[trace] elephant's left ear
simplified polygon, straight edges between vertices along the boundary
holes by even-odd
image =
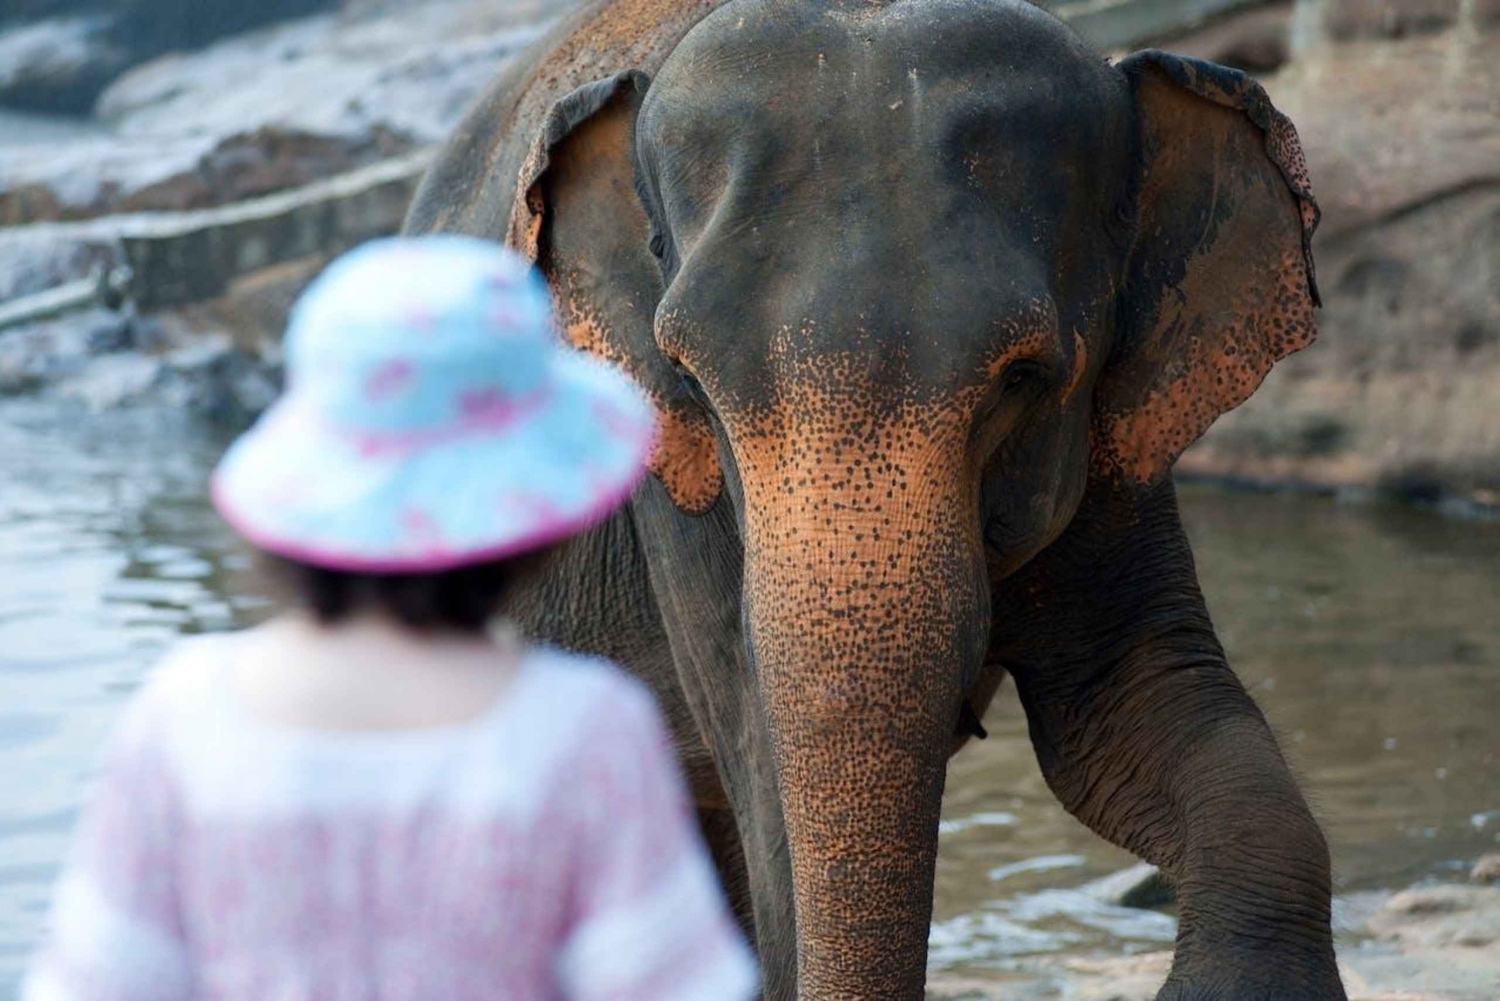
[[[1320,304],[1310,243],[1320,218],[1296,130],[1254,80],[1233,69],[1148,49],[1119,63],[1133,94],[1138,116],[1141,158],[1134,196],[1135,228],[1120,304],[1116,345],[1095,397],[1092,461],[1097,475],[1149,485],[1166,475],[1179,455],[1222,414],[1248,399],[1277,360],[1310,344],[1317,334],[1313,309]]]

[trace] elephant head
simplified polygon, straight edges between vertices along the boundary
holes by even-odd
[[[1277,359],[1310,343],[1317,297],[1308,245],[1317,218],[1295,133],[1254,82],[1232,70],[1148,50],[1110,66],[1048,14],[1018,1],[734,0],[707,14],[647,73],[634,66],[585,84],[555,103],[528,143],[504,232],[537,260],[555,286],[567,338],[628,370],[656,400],[662,431],[652,468],[683,519],[729,505],[741,558],[742,653],[765,716],[791,863],[800,991],[804,997],[921,997],[944,768],[960,714],[985,665],[993,589],[1060,535],[1091,488],[1148,491],[1217,416],[1247,398]]]

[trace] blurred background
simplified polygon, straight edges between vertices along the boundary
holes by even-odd
[[[206,507],[203,479],[222,445],[274,397],[280,382],[279,336],[289,302],[333,253],[396,228],[432,150],[498,69],[575,4],[551,0],[0,0],[0,998],[9,997],[32,944],[97,746],[145,668],[176,635],[248,624],[266,612],[232,539]],[[1339,940],[1352,997],[1459,1001],[1500,995],[1500,794],[1500,0],[1095,0],[1052,7],[1106,53],[1158,45],[1253,72],[1299,128],[1325,216],[1315,249],[1326,302],[1318,345],[1280,365],[1250,403],[1227,416],[1180,463],[1185,513],[1206,593],[1232,661],[1276,728],[1334,845]],[[1170,890],[1065,815],[1040,780],[1015,700],[1004,690],[986,722],[992,737],[954,760],[945,808],[929,989],[939,996],[1149,1000],[1160,982],[1175,929]]]

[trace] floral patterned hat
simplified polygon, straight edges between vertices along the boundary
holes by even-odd
[[[522,258],[498,245],[462,236],[432,236],[371,242],[338,260],[311,286],[294,309],[286,340],[288,392],[231,447],[213,476],[212,495],[219,511],[244,538],[264,550],[329,569],[386,573],[432,572],[500,558],[544,546],[599,522],[626,499],[643,473],[654,438],[653,410],[628,378],[561,343],[552,324],[552,303],[543,282]]]

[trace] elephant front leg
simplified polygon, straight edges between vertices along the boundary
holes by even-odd
[[[1192,560],[1169,484],[1146,503],[1126,510],[1102,505],[1085,511],[1060,541],[999,590],[1009,615],[997,615],[996,652],[1014,674],[1039,761],[1050,786],[1073,815],[1104,837],[1160,866],[1178,885],[1180,924],[1173,969],[1157,1001],[1345,1001],[1331,942],[1329,850],[1260,712],[1228,666],[1198,589]]]

